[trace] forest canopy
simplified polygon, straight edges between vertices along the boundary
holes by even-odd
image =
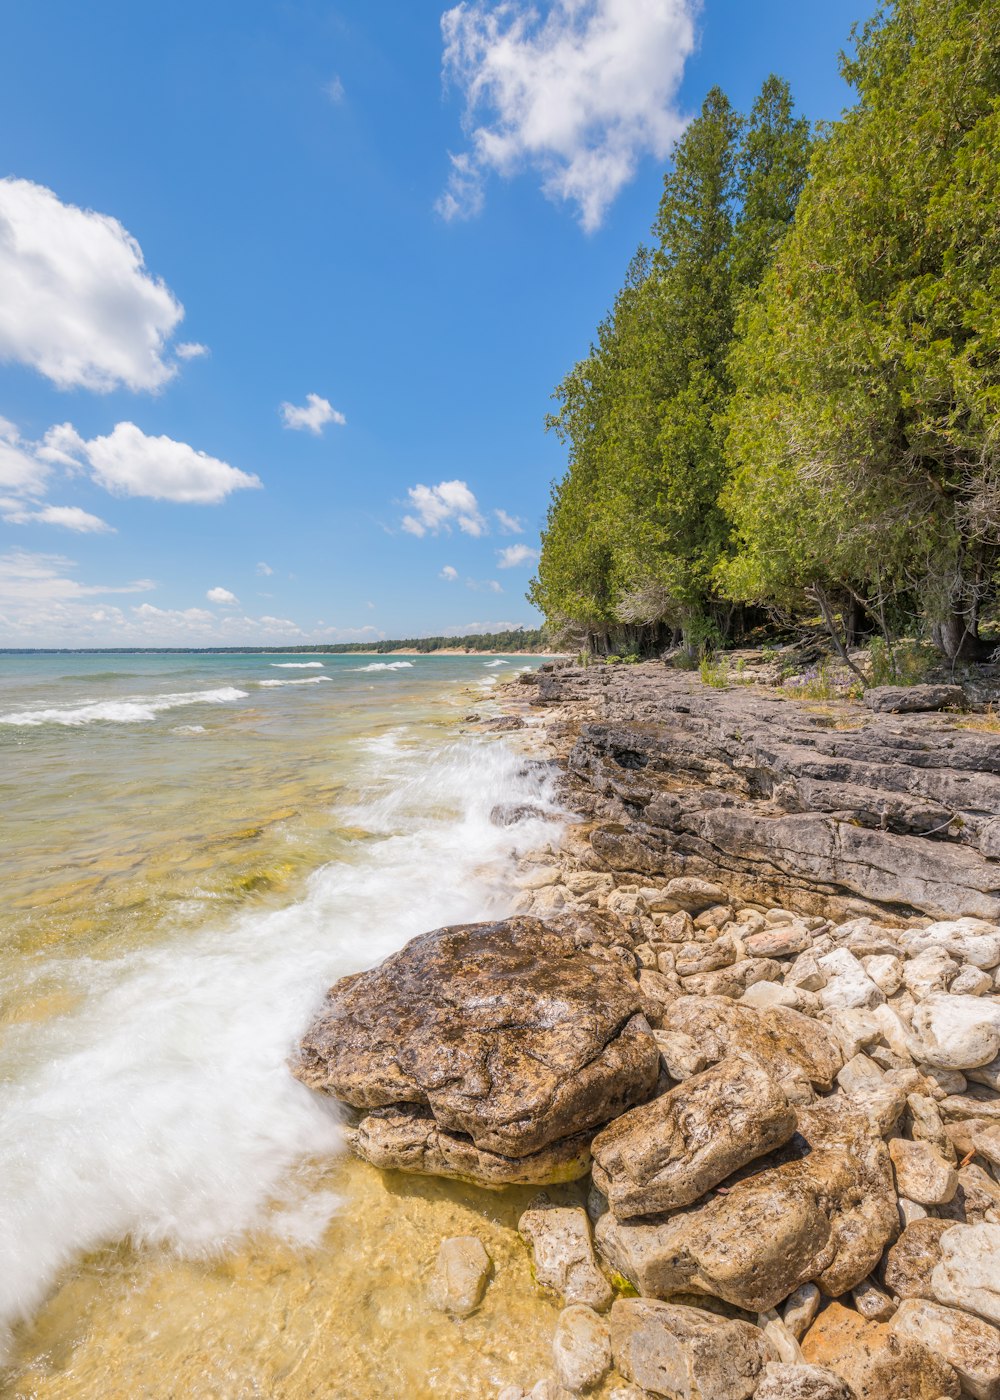
[[[676,146],[652,233],[652,246],[639,248],[588,353],[561,381],[550,425],[568,448],[569,470],[553,490],[539,566],[530,595],[559,639],[599,651],[650,649],[683,638],[689,647],[720,643],[763,619],[818,615],[847,643],[860,631],[928,636],[952,660],[981,652],[980,626],[997,601],[1000,550],[1000,8],[973,0],[892,0],[854,34],[841,68],[857,99],[841,119],[814,132],[796,112],[787,82],[770,76],[746,116],[714,88]]]

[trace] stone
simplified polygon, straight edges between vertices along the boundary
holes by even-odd
[[[868,1321],[886,1321],[893,1316],[896,1310],[896,1303],[869,1277],[850,1291],[857,1311]]]
[[[779,1006],[762,1011],[723,999],[685,996],[673,1001],[667,1014],[666,1029],[684,1032],[697,1042],[710,1060],[717,1061],[732,1051],[744,1053],[760,1061],[783,1087],[786,1078],[805,1078],[816,1090],[829,1091],[843,1063],[843,1057],[826,1028],[816,1021],[797,1012]]]
[[[837,1076],[837,1082],[841,1089],[851,1098],[863,1099],[883,1085],[885,1077],[884,1071],[867,1056],[859,1052],[847,1060]]]
[[[812,992],[818,992],[825,986],[828,979],[814,952],[807,952],[799,956],[785,975],[785,983]]]
[[[772,1317],[762,1327],[763,1334],[773,1353],[779,1361],[789,1364],[801,1364],[802,1355],[798,1340],[784,1322],[780,1318]]]
[[[688,912],[699,912],[713,905],[721,904],[725,897],[725,892],[720,885],[694,877],[676,877],[668,882],[665,893],[680,908]]]
[[[818,993],[825,1010],[839,1009],[871,1008],[885,1002],[885,995],[881,989],[868,975],[859,959],[848,948],[838,948],[818,958],[819,964],[827,978],[826,984]]]
[[[664,1065],[671,1078],[677,1081],[683,1081],[699,1073],[707,1067],[708,1059],[695,1040],[682,1032],[655,1030],[653,1034]]]
[[[790,1294],[785,1303],[783,1322],[799,1342],[817,1314],[820,1306],[821,1296],[819,1289],[811,1282],[799,1286]]]
[[[675,954],[675,969],[679,977],[685,977],[713,971],[732,966],[737,960],[737,951],[734,940],[726,934],[711,942],[699,942],[683,944],[678,947]]]
[[[974,1313],[994,1323],[1000,1323],[1000,1224],[981,1223],[973,1225],[954,1224],[940,1238],[941,1257],[930,1277],[935,1301]]]
[[[1000,1184],[988,1173],[974,1163],[970,1163],[958,1170],[958,1189],[954,1198],[947,1206],[939,1209],[939,1215],[957,1223],[966,1224],[990,1223],[1000,1225]]]
[[[759,1010],[764,1010],[781,1006],[796,1010],[805,1010],[805,998],[811,998],[812,994],[804,992],[796,988],[774,982],[758,982],[748,987],[739,999],[741,1004]]]
[[[993,989],[994,982],[990,974],[972,966],[964,966],[950,982],[948,990],[954,995],[984,996]]]
[[[475,1236],[460,1236],[447,1239],[441,1243],[428,1289],[429,1300],[436,1309],[457,1317],[468,1317],[479,1305],[485,1292],[493,1264],[481,1240]]]
[[[945,992],[960,970],[960,965],[942,948],[930,948],[904,963],[903,980],[907,989],[915,999],[922,1000],[931,994]]]
[[[617,1300],[611,1310],[611,1339],[615,1368],[626,1378],[657,1397],[685,1397],[689,1400],[748,1400],[755,1393],[766,1362],[771,1359],[761,1331],[751,1324],[722,1317],[687,1306],[650,1300],[629,1298]]]
[[[902,959],[892,954],[870,955],[860,959],[867,974],[880,988],[887,998],[893,996],[903,984],[904,963]]]
[[[942,1257],[940,1241],[944,1233],[952,1227],[953,1222],[927,1217],[910,1222],[888,1251],[883,1266],[883,1277],[886,1288],[893,1294],[903,1299],[934,1299],[934,1293],[931,1280],[934,1269]]]
[[[570,1400],[569,1393],[556,1381],[549,1379],[541,1379],[534,1385],[528,1395],[527,1400]]]
[[[463,1180],[496,1189],[515,1184],[543,1186],[578,1180],[590,1171],[590,1131],[562,1139],[524,1157],[509,1157],[477,1148],[469,1136],[441,1131],[429,1113],[404,1107],[373,1110],[354,1125],[343,1126],[344,1139],[354,1155],[376,1167]]]
[[[767,980],[776,981],[780,980],[782,970],[780,962],[770,959],[749,958],[740,960],[730,966],[713,971],[693,974],[684,979],[684,993],[707,997],[739,998],[754,983]]]
[[[627,949],[621,924],[607,916],[580,912],[570,920],[546,922],[527,917],[441,929],[417,938],[373,969],[341,979],[328,993],[325,1005],[303,1039],[294,1072],[304,1082],[360,1109],[412,1104],[429,1110],[440,1129],[469,1136],[477,1148],[511,1158],[523,1157],[597,1126],[654,1093],[660,1056],[643,1013],[640,984],[613,950]]]
[[[844,1380],[825,1367],[800,1364],[769,1363],[765,1368],[762,1381],[756,1393],[756,1400],[855,1400],[854,1394]]]
[[[613,1289],[598,1265],[593,1247],[590,1221],[584,1208],[544,1205],[530,1208],[521,1215],[517,1228],[531,1252],[535,1279],[539,1285],[555,1294],[567,1304],[581,1304],[600,1311],[607,1310],[613,1299]]]
[[[803,1340],[803,1353],[808,1363],[827,1367],[846,1381],[857,1400],[940,1400],[959,1400],[960,1386],[955,1370],[920,1343],[898,1335],[892,1329],[892,1324],[870,1322],[835,1301],[821,1314]]]
[[[927,1218],[929,1213],[925,1207],[904,1197],[898,1197],[898,1205],[901,1223],[905,1230],[914,1221]]]
[[[976,1153],[985,1158],[993,1167],[1000,1167],[1000,1124],[976,1130],[972,1134],[972,1140]]]
[[[732,908],[727,904],[718,904],[709,907],[698,914],[694,919],[695,928],[720,930],[731,921],[733,914]]]
[[[958,1185],[958,1177],[954,1166],[944,1158],[926,1141],[912,1141],[902,1138],[893,1138],[887,1145],[894,1167],[897,1189],[900,1194],[923,1205],[933,1206],[945,1204],[954,1197]]]
[[[812,945],[812,934],[802,924],[788,923],[746,936],[743,940],[746,951],[750,956],[773,958],[789,957],[806,952]]]
[[[902,1303],[891,1324],[892,1334],[926,1346],[954,1368],[962,1384],[964,1393],[976,1400],[1000,1400],[1000,1332],[990,1324],[959,1310],[921,1300],[908,1300]]]
[[[989,970],[1000,965],[1000,927],[982,920],[968,917],[935,922],[922,929],[906,930],[898,936],[900,944],[910,956],[914,957],[928,949],[942,949],[961,962],[970,964],[984,970]]]
[[[698,1210],[661,1219],[621,1221],[610,1211],[597,1222],[595,1233],[599,1252],[645,1296],[668,1298],[680,1293],[709,1294],[751,1312],[770,1310],[804,1282],[815,1282],[827,1294],[837,1296],[866,1278],[899,1228],[888,1151],[861,1113],[848,1113],[830,1100],[799,1109],[799,1132],[813,1149],[808,1155],[739,1179]]]
[[[490,732],[508,732],[522,729],[526,727],[526,722],[522,717],[514,715],[505,715],[483,721],[483,729]]]
[[[862,699],[867,708],[877,713],[909,713],[939,710],[948,707],[962,707],[964,703],[964,693],[961,686],[947,683],[892,686],[886,685],[867,688]]]
[[[553,1360],[558,1380],[565,1389],[577,1394],[598,1385],[611,1367],[611,1345],[609,1324],[592,1309],[582,1304],[574,1304],[564,1309],[558,1319],[552,1345]]]
[[[846,1058],[850,1058],[884,1039],[879,1017],[873,1011],[857,1008],[828,1010],[825,1017],[832,1033],[837,1040]]]
[[[757,1062],[745,1056],[730,1055],[699,1075],[689,1078],[672,1091],[619,1117],[596,1136],[592,1144],[594,1181],[619,1219],[658,1213],[688,1205],[741,1167],[787,1142],[796,1130],[796,1114],[782,1090]]]
[[[913,1030],[921,1046],[921,1058],[931,1065],[947,1069],[965,1070],[987,1064],[1000,1053],[1000,1007],[990,1000],[977,997],[938,994],[927,997],[917,1008],[913,1017]]]
[[[907,1108],[909,1123],[909,1135],[913,1140],[926,1142],[933,1146],[947,1162],[952,1163],[955,1159],[955,1151],[946,1133],[943,1120],[936,1103],[930,1096],[911,1092],[907,1097]]]

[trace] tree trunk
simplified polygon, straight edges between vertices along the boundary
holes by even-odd
[[[934,623],[932,629],[932,639],[935,645],[949,661],[983,661],[989,658],[995,648],[993,643],[983,641],[978,634],[978,619],[974,613],[956,611],[942,621]]]

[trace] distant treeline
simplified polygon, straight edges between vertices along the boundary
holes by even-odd
[[[772,75],[745,118],[714,88],[678,143],[649,247],[641,247],[588,355],[559,384],[551,425],[569,448],[569,473],[555,486],[532,598],[565,645],[629,652],[683,641],[692,649],[724,643],[767,619],[821,618],[839,644],[863,635],[925,635],[950,659],[981,655],[980,622],[996,610],[1000,556],[1000,5],[979,0],[888,0],[854,38],[841,67],[858,100],[843,117],[814,131],[796,114],[787,83]]]
[[[318,644],[298,644],[282,646],[194,647],[23,648],[0,648],[0,655],[23,654],[197,654],[340,654],[373,653],[384,654],[399,650],[427,653],[449,649],[461,649],[471,652],[544,652],[541,629],[516,629],[496,633],[458,637],[443,636],[373,642]]]

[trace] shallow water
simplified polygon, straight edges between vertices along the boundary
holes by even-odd
[[[493,827],[488,812],[500,800],[554,804],[543,779],[508,743],[462,732],[461,717],[476,703],[487,706],[493,678],[516,670],[479,659],[313,657],[0,657],[0,868],[5,896],[0,923],[0,1322],[9,1328],[4,1396],[230,1396],[475,1397],[546,1374],[554,1308],[534,1290],[513,1223],[532,1192],[495,1194],[372,1170],[343,1156],[335,1107],[292,1080],[285,1062],[330,981],[378,960],[418,932],[446,923],[504,914],[510,907],[512,858],[552,839],[551,823]],[[423,1302],[424,1281],[442,1236],[474,1230],[484,1236],[497,1272],[484,1309],[461,1325],[432,1313]]]

